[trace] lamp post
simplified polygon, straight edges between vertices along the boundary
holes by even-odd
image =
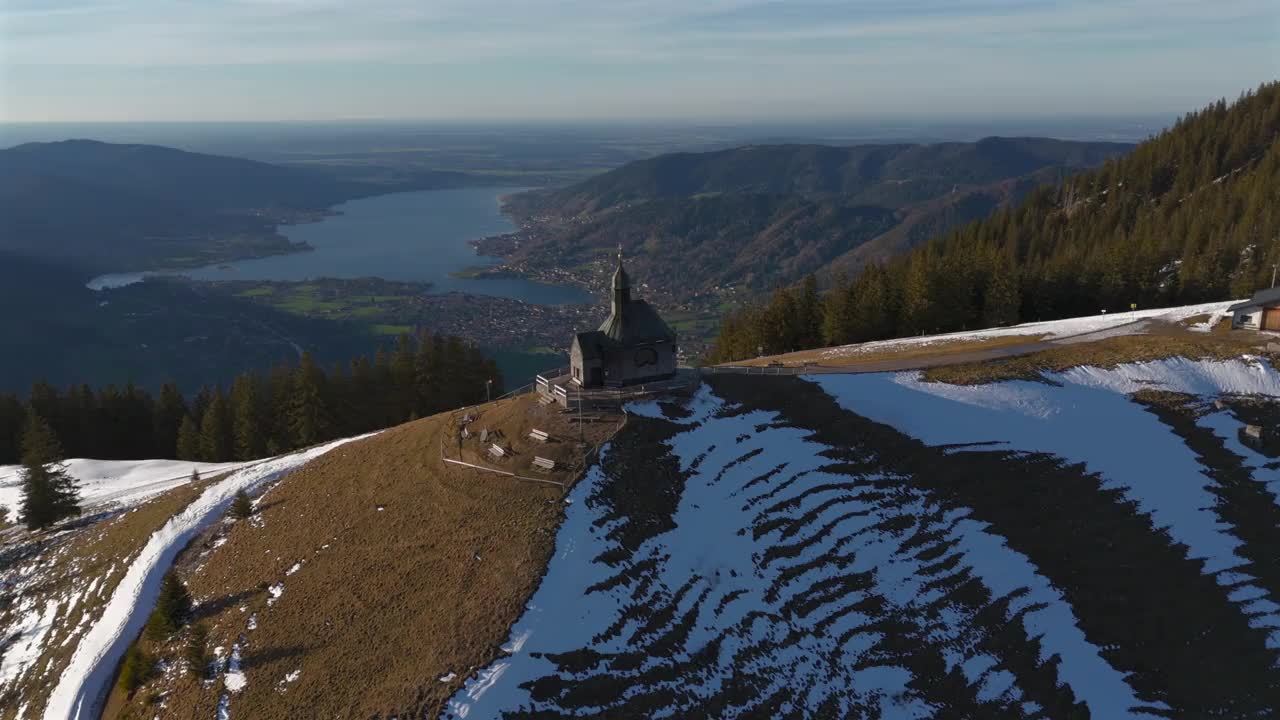
[[[491,387],[493,380],[488,378],[486,381],[486,403],[491,402]]]

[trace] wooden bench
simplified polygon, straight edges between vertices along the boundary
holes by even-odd
[[[507,453],[503,448],[495,443],[489,446],[488,452],[496,459],[500,459],[505,457]]]
[[[531,464],[534,469],[543,472],[549,472],[555,468],[555,461],[545,458],[539,456],[535,456]]]
[[[545,406],[549,405],[556,402],[555,398],[550,395],[542,394],[539,399],[539,404]]]
[[[533,440],[544,443],[549,440],[549,434],[542,430],[536,429],[532,429],[528,434],[528,437]]]

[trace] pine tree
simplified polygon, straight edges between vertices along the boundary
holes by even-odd
[[[325,385],[323,372],[315,363],[310,353],[304,353],[294,374],[294,391],[290,411],[293,447],[306,447],[326,439],[330,427],[325,400]]]
[[[48,423],[40,415],[30,414],[23,437],[22,502],[21,510],[26,526],[32,530],[46,528],[63,519],[76,516],[80,513],[78,488],[61,464],[63,459],[61,446]]]
[[[156,457],[154,416],[155,408],[153,399],[148,393],[129,382],[122,393],[120,399],[119,415],[123,430],[123,437],[120,444],[115,450],[115,458]]]
[[[190,414],[186,414],[182,418],[176,437],[176,454],[178,459],[192,461],[201,459],[202,455],[201,442],[201,435],[195,420]]]
[[[818,294],[816,277],[812,274],[805,277],[801,285],[800,292],[797,302],[797,336],[794,343],[796,348],[807,348],[821,345],[823,322],[822,311],[823,307]]]
[[[900,331],[910,335],[919,334],[932,329],[930,315],[932,305],[930,301],[929,262],[927,257],[913,255],[911,261],[908,265],[902,292],[902,305],[900,309],[898,324]]]
[[[847,276],[842,271],[836,277],[824,300],[822,336],[823,344],[829,346],[842,345],[849,342],[849,332],[852,325],[852,286]]]
[[[385,348],[379,347],[375,354],[373,368],[374,397],[376,397],[377,427],[386,427],[397,424],[404,419],[399,414],[399,405],[394,377],[391,368],[391,359]]]
[[[215,391],[202,420],[200,431],[201,459],[210,462],[225,462],[233,458],[232,420],[225,397],[220,388]]]
[[[145,629],[147,638],[159,642],[167,639],[177,632],[187,619],[191,610],[191,600],[187,587],[171,572],[165,576],[156,605],[148,619]]]
[[[249,460],[262,457],[265,452],[261,406],[261,396],[258,379],[249,373],[238,377],[233,385],[230,398],[232,408],[234,443],[234,457],[239,460]]]
[[[187,414],[187,406],[184,398],[173,383],[167,383],[162,386],[158,399],[155,404],[153,424],[155,429],[155,456],[163,458],[178,458],[178,437],[182,423]]]
[[[265,428],[266,440],[264,448],[267,455],[276,455],[294,446],[292,429],[291,406],[293,395],[293,370],[287,363],[281,362],[272,367],[267,377],[264,401]]]
[[[415,353],[412,340],[408,333],[402,333],[397,339],[396,348],[390,359],[390,370],[396,393],[390,398],[395,408],[395,423],[403,422],[417,407],[414,383],[415,377]]]
[[[119,678],[119,684],[130,696],[143,685],[150,675],[155,662],[136,643],[131,645],[126,654]]]
[[[197,623],[190,628],[184,652],[184,656],[187,666],[187,672],[193,677],[199,679],[206,679],[211,662],[210,657],[207,651],[208,639],[208,632],[206,626],[202,623]]]
[[[249,517],[253,514],[254,510],[253,504],[247,494],[242,489],[235,494],[232,504],[229,509],[230,514],[235,518],[240,519],[245,519]]]
[[[1008,262],[998,264],[986,287],[983,300],[983,323],[989,326],[1001,326],[1015,323],[1019,317],[1021,301],[1018,278],[1014,267]]]

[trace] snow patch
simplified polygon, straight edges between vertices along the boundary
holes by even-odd
[[[18,619],[7,630],[7,645],[0,660],[0,689],[22,675],[41,655],[45,639],[52,627],[57,616],[60,602],[56,597],[46,601],[42,610],[37,609],[33,600],[25,597],[17,610]]]
[[[1194,361],[1178,359],[1122,365],[1114,369],[1080,368],[1048,376],[1059,385],[1016,381],[962,387],[919,381],[919,373],[809,376],[845,408],[873,420],[886,423],[931,445],[988,446],[994,441],[1002,448],[1055,455],[1071,462],[1080,462],[1103,478],[1102,488],[1118,490],[1175,541],[1187,546],[1189,558],[1204,560],[1204,572],[1233,592],[1255,587],[1256,579],[1235,569],[1249,565],[1237,552],[1242,544],[1212,510],[1218,501],[1195,453],[1174,432],[1128,398],[1127,393],[1148,387],[1195,394],[1250,393],[1280,395],[1280,376],[1270,366],[1252,359],[1229,361]],[[1280,607],[1267,603],[1252,606],[1254,627],[1275,627],[1270,643],[1280,648]]]
[[[296,681],[300,676],[300,669],[295,669],[285,675],[283,679],[278,682],[276,688],[277,692],[282,693],[286,693],[288,685]]]
[[[1069,369],[1054,377],[1077,385],[1105,389],[1119,393],[1131,393],[1146,389],[1156,389],[1205,396],[1221,394],[1256,394],[1280,396],[1280,374],[1265,361],[1251,356],[1246,356],[1240,359],[1223,361],[1207,360],[1190,360],[1179,357],[1147,362],[1125,364],[1109,369],[1085,366]]]
[[[1060,339],[1080,335],[1090,335],[1090,339],[1099,339],[1115,334],[1125,334],[1119,328],[1144,320],[1157,320],[1169,322],[1179,322],[1196,316],[1209,314],[1211,323],[1224,316],[1227,308],[1239,301],[1227,301],[1171,308],[1160,308],[1118,313],[1110,313],[1052,321],[1027,323],[1001,328],[878,341],[835,347],[822,351],[821,359],[828,360],[874,352],[923,347],[937,344],[1015,336],[1045,336],[1049,339]]]
[[[241,646],[237,642],[232,648],[231,654],[228,661],[227,670],[224,677],[224,685],[228,691],[235,693],[240,693],[248,683],[241,668]]]
[[[83,508],[107,505],[124,508],[132,507],[160,493],[188,483],[193,469],[206,477],[243,468],[247,463],[203,463],[173,460],[131,460],[127,461],[82,459],[71,459],[64,462],[67,473],[78,482]],[[16,520],[21,497],[21,465],[0,465],[0,505],[9,509],[12,519]]]

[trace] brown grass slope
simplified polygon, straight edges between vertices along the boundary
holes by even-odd
[[[222,647],[224,659],[238,641],[247,687],[229,696],[231,718],[417,717],[436,714],[472,670],[491,661],[542,575],[563,509],[563,489],[450,465],[441,461],[442,439],[451,457],[458,457],[458,411],[413,422],[330,452],[291,474],[264,495],[254,518],[221,525],[193,544],[178,565],[197,603],[195,615],[210,628],[210,648]],[[570,419],[524,395],[473,409],[472,432],[499,430],[514,456],[485,463],[524,475],[535,452],[565,466],[549,478],[569,483],[578,475],[583,458]],[[224,689],[224,666],[213,680],[201,681],[175,671],[157,677],[135,695],[127,710],[141,714],[148,699],[159,698],[158,714],[167,718],[214,718]],[[617,427],[616,418],[603,418],[586,429],[588,445],[602,441]],[[525,438],[532,426],[551,432],[554,441],[541,445]],[[464,442],[465,459],[480,462],[478,439]],[[277,583],[284,591],[270,603]]]

